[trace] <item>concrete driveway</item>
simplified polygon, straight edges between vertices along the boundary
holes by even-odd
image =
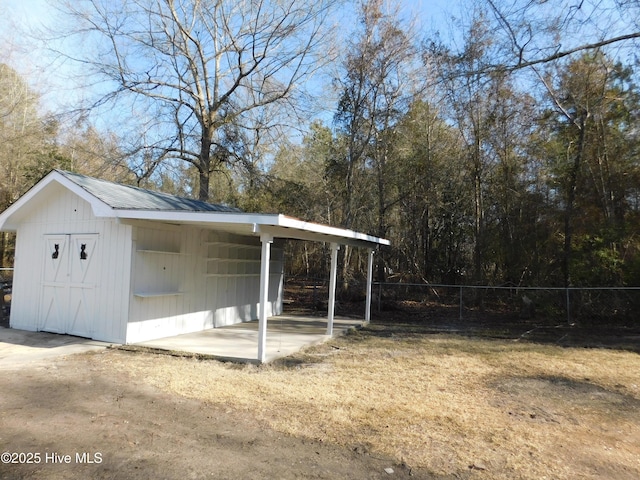
[[[13,370],[25,367],[45,364],[53,359],[72,354],[98,350],[105,348],[111,344],[89,339],[43,332],[32,332],[0,327],[0,370]]]

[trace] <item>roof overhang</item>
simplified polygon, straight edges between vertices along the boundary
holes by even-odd
[[[379,245],[390,245],[389,240],[350,230],[312,222],[308,222],[292,217],[280,214],[239,213],[221,212],[178,212],[127,210],[113,210],[112,216],[123,222],[127,222],[139,220],[160,222],[178,225],[192,225],[210,229],[217,229],[242,235],[251,235],[255,236],[266,234],[276,238],[294,239],[344,244],[358,247],[373,248]]]
[[[113,208],[72,181],[56,171],[52,171],[13,204],[0,214],[0,231],[16,231],[22,219],[21,211],[27,209],[28,205],[39,196],[56,185],[66,188],[90,204],[95,217],[112,218],[125,223],[139,221],[158,222],[177,225],[191,225],[209,229],[217,229],[239,234],[256,236],[266,234],[276,238],[294,239],[336,243],[368,248],[374,248],[380,245],[390,245],[389,240],[354,231],[306,221],[280,214],[271,214],[228,212],[175,211],[161,210],[130,210]]]

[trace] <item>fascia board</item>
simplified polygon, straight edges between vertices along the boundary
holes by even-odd
[[[349,230],[311,222],[307,222],[280,214],[266,214],[223,212],[181,212],[137,210],[114,210],[115,216],[123,220],[145,220],[181,224],[192,224],[205,226],[224,225],[244,225],[255,234],[267,233],[279,238],[291,238],[295,239],[346,244],[361,247],[371,247],[377,245],[391,245],[388,240]]]
[[[269,225],[260,225],[259,231],[270,235],[276,238],[285,238],[318,242],[335,243],[341,245],[348,245],[361,248],[375,248],[376,242],[368,242],[361,240],[357,240],[341,236],[337,236],[328,234],[302,230],[289,227],[281,227]]]
[[[291,217],[280,215],[279,226],[330,236],[338,238],[382,245],[391,245],[389,240],[377,237],[347,229],[343,229],[326,225],[311,222],[307,222]]]
[[[269,224],[271,219],[277,215],[269,215],[245,213],[225,212],[195,212],[173,211],[149,210],[133,210],[115,209],[114,216],[121,219],[163,221],[163,222],[193,224],[204,225],[220,223],[221,224],[242,224],[246,225],[261,224]]]
[[[72,192],[90,204],[93,212],[96,217],[115,217],[114,209],[107,204],[90,193],[80,186],[58,173],[54,171],[60,178],[59,184],[60,183]]]
[[[20,209],[22,204],[20,200],[25,197],[23,196],[4,210],[0,215],[0,231],[16,231],[18,226],[11,223],[11,219],[16,212]]]

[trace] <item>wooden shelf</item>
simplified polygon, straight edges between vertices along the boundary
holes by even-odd
[[[218,273],[208,273],[204,275],[207,277],[259,277],[260,275],[259,273],[251,274],[238,274]]]
[[[244,277],[260,277],[260,273],[244,274],[212,273],[208,273],[204,275],[206,276],[204,277],[219,277],[223,278]],[[277,276],[282,275],[282,272],[270,272],[269,275],[272,276],[279,275]]]
[[[153,250],[143,249],[139,249],[135,251],[138,253],[147,254],[151,254],[172,255],[186,255],[180,252],[169,251]]]
[[[261,259],[247,259],[225,258],[219,258],[209,257],[208,259],[207,257],[207,262],[215,261],[216,262],[227,262],[248,263],[261,263]]]
[[[234,247],[250,249],[255,249],[259,250],[261,249],[261,245],[255,245],[243,244],[227,242],[213,241],[207,241],[203,243],[206,245],[216,245]]]
[[[152,298],[172,296],[180,296],[184,294],[181,292],[152,292],[154,293],[148,292],[137,292],[133,294],[135,297],[144,298]]]

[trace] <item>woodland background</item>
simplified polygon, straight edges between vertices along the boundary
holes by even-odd
[[[640,4],[637,0],[552,2],[509,0],[463,1],[443,17],[447,20],[428,30],[397,5],[376,0],[340,1],[121,0],[113,2],[56,2],[56,28],[12,29],[13,39],[0,54],[0,211],[8,206],[51,169],[60,168],[151,189],[237,206],[247,211],[276,212],[389,238],[391,245],[376,254],[376,278],[461,285],[576,286],[640,286],[640,91],[638,87]],[[326,246],[294,241],[288,274],[325,277],[329,254]],[[346,248],[341,250],[340,277],[345,284],[364,275],[364,253]],[[21,67],[23,58],[45,51],[37,80]],[[3,233],[0,254],[4,266],[12,267],[13,237]],[[68,78],[64,95],[46,82],[47,72]],[[50,102],[53,93],[66,101]]]

